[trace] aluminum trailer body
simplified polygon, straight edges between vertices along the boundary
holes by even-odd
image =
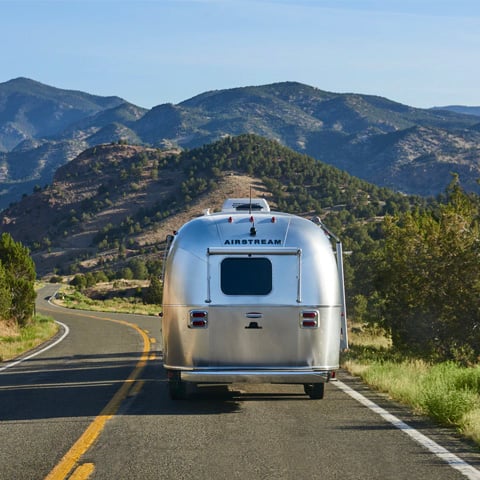
[[[316,223],[292,214],[271,212],[265,200],[228,199],[220,213],[206,214],[187,222],[173,237],[165,260],[162,332],[164,349],[164,366],[168,373],[171,398],[185,398],[186,382],[201,383],[222,383],[245,382],[303,384],[306,392],[313,398],[322,398],[324,387],[338,368],[341,342],[346,346],[346,318],[340,248],[335,259],[330,239],[331,234]]]

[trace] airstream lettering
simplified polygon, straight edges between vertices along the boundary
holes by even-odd
[[[164,365],[168,373],[170,394],[173,399],[185,398],[188,384],[246,382],[300,384],[311,398],[323,398],[324,384],[334,377],[339,365],[339,351],[347,346],[346,318],[341,243],[317,218],[312,221],[288,213],[272,212],[264,199],[228,199],[220,212],[201,216],[186,223],[171,240],[165,261],[162,332],[164,347]],[[330,240],[336,241],[336,260]]]
[[[282,240],[280,239],[240,239],[233,239],[229,240],[227,238],[224,242],[224,245],[282,245]]]

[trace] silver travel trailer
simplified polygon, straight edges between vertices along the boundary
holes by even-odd
[[[265,199],[226,199],[221,212],[205,214],[186,223],[174,236],[170,236],[164,267],[164,282],[162,331],[164,350],[164,366],[168,373],[170,395],[174,399],[186,398],[188,382],[199,384],[223,384],[248,382],[265,383],[300,384],[311,398],[323,398],[324,384],[334,377],[339,365],[339,351],[347,346],[346,316],[341,242],[316,218],[312,221],[290,214],[271,211]],[[336,258],[332,247],[331,238],[336,242]]]

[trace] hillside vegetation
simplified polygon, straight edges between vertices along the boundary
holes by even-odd
[[[39,274],[57,273],[68,274],[107,266],[135,255],[161,256],[163,242],[166,236],[193,216],[201,214],[204,208],[219,209],[227,196],[248,196],[251,185],[254,195],[266,196],[273,208],[305,215],[322,215],[335,230],[345,230],[352,239],[352,250],[363,237],[354,230],[361,228],[366,240],[377,233],[379,219],[385,214],[407,209],[413,204],[424,205],[426,201],[420,197],[407,197],[354,178],[346,173],[288,149],[276,142],[252,135],[228,138],[200,148],[182,152],[115,144],[97,146],[88,150],[57,171],[53,184],[43,189],[39,189],[2,213],[2,227],[32,250]]]
[[[206,92],[178,104],[163,104],[148,110],[135,106],[117,97],[101,97],[81,92],[58,89],[22,77],[0,84],[0,209],[19,199],[22,195],[52,182],[54,172],[86,149],[100,144],[120,141],[162,149],[169,148],[192,149],[231,136],[254,134],[277,141],[293,150],[337,167],[367,181],[399,191],[424,195],[437,195],[446,188],[450,180],[450,172],[457,172],[468,191],[480,191],[476,181],[480,174],[478,162],[480,140],[479,117],[449,110],[412,108],[378,96],[329,92],[296,82],[287,82]]]

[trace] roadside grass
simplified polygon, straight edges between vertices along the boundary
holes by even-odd
[[[54,322],[52,318],[37,314],[34,321],[22,328],[4,321],[0,322],[0,361],[5,361],[10,360],[25,352],[34,348],[55,335],[58,330],[58,325]]]
[[[406,358],[396,353],[391,349],[387,338],[378,332],[374,335],[367,329],[355,325],[352,330],[350,351],[344,354],[342,366],[372,387],[389,395],[392,399],[409,406],[417,413],[429,416],[440,424],[454,427],[462,434],[480,445],[480,366],[466,367],[450,362],[434,364],[415,358]]]
[[[91,298],[76,290],[72,287],[67,285],[62,285],[59,290],[53,301],[57,304],[68,308],[84,310],[91,310],[116,313],[130,313],[146,315],[158,315],[163,306],[154,304],[144,304],[140,297],[132,296],[116,296],[99,300]]]

